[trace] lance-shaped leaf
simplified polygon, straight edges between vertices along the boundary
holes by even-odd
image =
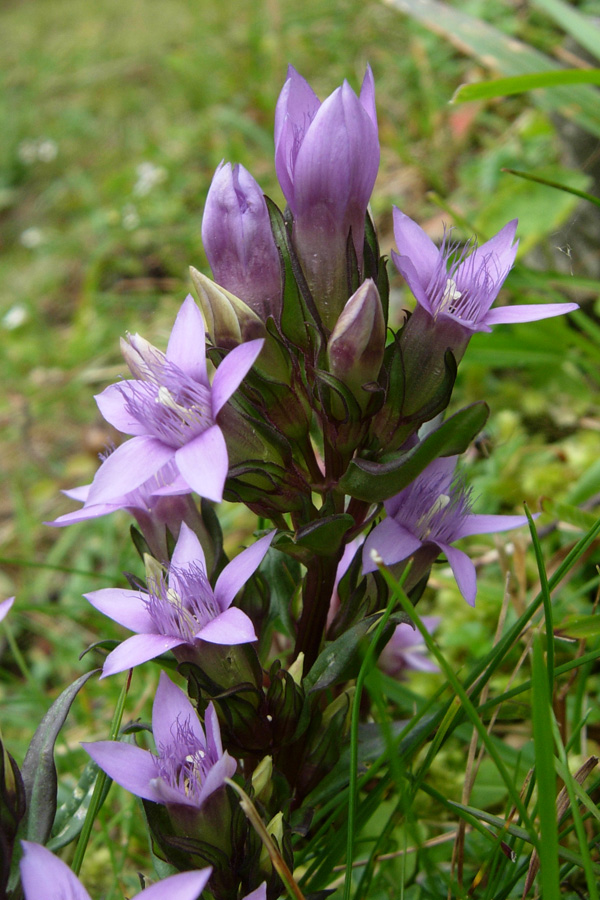
[[[59,733],[66,719],[74,699],[81,688],[97,670],[93,670],[81,676],[60,694],[42,720],[35,733],[26,754],[22,769],[22,774],[27,800],[27,812],[24,836],[29,840],[44,844],[51,832],[57,805],[57,776],[54,758],[54,746]]]
[[[441,456],[452,456],[464,452],[472,440],[483,427],[489,415],[489,409],[486,403],[479,402],[459,411],[408,451],[391,454],[379,462],[361,459],[353,460],[339,483],[339,488],[355,498],[369,502],[380,502],[401,491],[409,484],[435,459]]]

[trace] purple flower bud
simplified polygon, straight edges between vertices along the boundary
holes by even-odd
[[[332,329],[347,298],[346,265],[346,247],[350,231],[358,261],[362,267],[365,215],[376,177],[379,163],[379,145],[372,71],[367,68],[359,98],[346,82],[321,104],[306,80],[290,65],[287,80],[278,99],[275,117],[275,162],[278,178],[294,219],[293,233],[296,250],[326,327]]]
[[[202,221],[202,237],[204,248],[216,282],[241,299],[264,321],[270,315],[278,317],[281,306],[281,273],[279,257],[271,230],[269,217],[263,193],[257,182],[243,166],[221,163],[216,171],[208,193]]]
[[[461,479],[455,473],[457,456],[435,459],[407,488],[384,502],[387,517],[375,527],[366,539],[363,550],[363,572],[371,572],[377,568],[376,558],[380,558],[386,566],[405,560],[423,550],[434,551],[433,559],[440,552],[445,554],[464,598],[470,605],[474,605],[477,590],[475,567],[466,554],[451,545],[454,541],[470,535],[496,532],[514,528],[527,524],[526,516],[482,515],[471,514],[470,496]]]
[[[363,385],[376,381],[383,361],[386,331],[382,306],[377,288],[372,279],[367,279],[347,302],[337,322],[328,342],[329,371],[342,381],[351,390],[364,410],[369,399],[369,393],[362,389]]]
[[[218,718],[211,702],[206,709],[204,730],[188,697],[162,671],[153,706],[152,723],[157,756],[132,744],[115,741],[104,741],[82,744],[85,750],[110,777],[131,793],[171,809],[182,806],[199,811],[213,793],[223,787],[226,778],[231,778],[236,769],[236,762],[222,747]]]
[[[180,661],[193,659],[200,641],[229,646],[256,640],[253,624],[243,611],[231,605],[237,593],[253,574],[264,558],[275,532],[268,534],[243,551],[228,564],[218,578],[214,590],[208,581],[204,553],[198,537],[183,523],[166,580],[162,574],[149,581],[149,593],[120,589],[103,589],[84,595],[95,608],[136,633],[109,654],[103,668],[103,677],[134,667],[171,649]]]
[[[43,846],[27,841],[22,841],[23,855],[20,865],[23,888],[26,900],[91,900],[90,896],[77,877],[65,863]],[[145,900],[195,900],[207,884],[212,871],[209,867],[201,870],[180,873],[169,877],[145,889],[136,896]]]

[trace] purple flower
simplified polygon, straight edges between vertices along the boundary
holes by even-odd
[[[230,646],[256,640],[253,624],[243,611],[231,605],[238,591],[253,574],[264,558],[275,532],[268,534],[243,551],[228,564],[220,575],[213,590],[207,578],[204,553],[196,534],[183,522],[173,556],[167,580],[161,575],[153,582],[149,580],[149,593],[123,589],[103,589],[84,595],[95,608],[136,633],[127,639],[108,655],[103,668],[103,677],[125,670],[154,658],[169,650],[182,649],[176,656],[188,659],[190,650],[200,641]]]
[[[29,841],[22,841],[23,855],[20,865],[22,884],[26,900],[91,900],[90,896],[77,877],[65,863],[43,846]],[[181,873],[169,877],[140,892],[137,897],[146,900],[195,900],[203,890],[209,879],[213,869],[209,868]]]
[[[279,256],[271,230],[269,217],[263,193],[257,182],[243,166],[221,163],[216,171],[208,193],[202,221],[202,237],[204,248],[216,282],[241,299],[264,320],[270,315],[277,317],[281,304],[281,272]]]
[[[420,632],[407,623],[401,623],[396,627],[390,640],[386,645],[379,657],[378,663],[382,670],[392,677],[401,678],[406,670],[413,670],[423,672],[439,672],[437,665],[427,657],[427,650]],[[440,621],[440,617],[430,616],[423,616],[422,621],[428,632],[433,633]]]
[[[386,565],[397,564],[425,548],[445,554],[451,567],[462,595],[470,605],[474,605],[477,587],[475,567],[467,555],[450,544],[463,537],[512,529],[528,523],[526,516],[482,515],[472,514],[469,494],[461,480],[455,473],[457,456],[435,459],[410,485],[384,503],[387,518],[377,525],[366,539],[363,550],[363,572],[372,572],[378,567],[372,556],[374,550]]]
[[[199,517],[198,511],[189,494],[190,488],[177,471],[175,464],[171,461],[140,486],[122,496],[113,498],[110,502],[89,504],[88,499],[91,485],[86,485],[62,492],[67,496],[84,504],[81,508],[44,524],[60,527],[99,517],[124,508],[134,516],[145,537],[154,556],[164,561],[168,558],[166,535],[166,528],[177,538],[181,524],[184,520],[192,527]]]
[[[503,323],[528,322],[567,313],[579,307],[574,303],[522,305],[490,309],[514,262],[518,245],[514,240],[517,226],[517,219],[508,223],[490,240],[478,247],[471,241],[463,248],[451,240],[451,232],[447,232],[439,250],[418,224],[394,207],[394,233],[399,252],[392,251],[392,260],[407,282],[419,305],[437,324],[453,322],[465,331],[466,341],[477,331],[490,331],[492,325]]]
[[[111,385],[95,398],[105,419],[121,431],[133,435],[104,460],[93,481],[86,500],[86,507],[113,503],[147,482],[171,462],[189,489],[211,500],[220,501],[228,469],[228,456],[224,436],[217,422],[218,413],[237,388],[255,361],[263,344],[262,340],[249,341],[231,350],[218,367],[211,386],[208,379],[205,352],[205,330],[201,314],[192,297],[188,296],[179,311],[164,355],[137,334],[122,342],[123,352],[134,378]]]
[[[224,780],[233,776],[237,766],[236,762],[222,747],[218,719],[212,702],[207,706],[205,717],[205,733],[194,708],[185,693],[162,671],[153,706],[152,725],[157,756],[132,744],[115,741],[104,741],[82,744],[87,753],[115,781],[136,796],[168,806],[182,806],[199,810],[211,795],[224,785]]]
[[[379,146],[373,75],[368,66],[359,98],[346,82],[321,103],[306,80],[290,65],[287,79],[277,103],[275,118],[275,165],[280,184],[294,218],[294,241],[310,286],[323,313],[326,326],[332,329],[347,297],[346,278],[346,244],[351,231],[358,262],[362,265],[365,215],[379,166]]]

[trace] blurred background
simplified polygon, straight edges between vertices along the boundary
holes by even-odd
[[[497,331],[474,339],[459,372],[455,404],[486,398],[492,409],[489,428],[470,456],[469,480],[474,484],[477,512],[509,512],[546,496],[546,523],[556,536],[551,550],[560,556],[571,532],[590,519],[600,488],[600,438],[598,346],[598,210],[570,194],[503,172],[511,167],[593,193],[600,159],[600,109],[595,88],[578,86],[559,94],[541,91],[465,104],[449,103],[461,83],[519,72],[519,65],[588,66],[589,57],[550,1],[474,0],[444,4],[399,0],[399,8],[372,0],[196,0],[95,0],[4,0],[0,13],[0,384],[0,557],[0,596],[19,595],[4,642],[0,698],[16,758],[27,737],[18,729],[25,713],[35,722],[48,703],[44,696],[90,665],[75,658],[95,638],[99,617],[84,606],[80,593],[119,582],[121,570],[138,564],[127,538],[128,516],[120,515],[59,530],[41,524],[74,507],[58,491],[91,481],[102,449],[116,437],[100,417],[92,396],[123,373],[118,337],[131,329],[163,348],[176,311],[190,288],[188,265],[208,271],[200,240],[202,208],[213,173],[221,159],[243,163],[276,202],[283,202],[273,169],[273,110],[291,62],[323,99],[345,78],[358,90],[368,61],[375,74],[382,157],[372,208],[384,254],[393,247],[392,207],[395,203],[439,240],[445,223],[485,241],[512,217],[520,218],[521,251],[502,296],[508,303],[576,299],[585,313]],[[473,640],[489,641],[497,606],[498,574],[483,582],[477,614],[467,611],[442,573],[437,583],[449,592],[448,606],[468,631],[440,638],[459,656]],[[237,548],[252,519],[225,505],[222,514],[232,548]],[[413,302],[390,268],[396,310]],[[7,701],[6,683],[17,676],[32,690]],[[565,5],[585,15],[600,16],[598,1]],[[79,737],[76,726],[64,739],[65,766]],[[101,702],[89,683],[87,715]],[[119,628],[103,621],[106,636],[122,636]],[[138,703],[141,709],[153,690],[151,683]],[[60,601],[61,627],[54,627]],[[524,573],[515,591],[525,591]]]

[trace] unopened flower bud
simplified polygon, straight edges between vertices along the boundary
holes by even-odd
[[[270,837],[273,838],[278,848],[281,849],[284,835],[283,812],[277,812],[266,826],[266,830]],[[260,856],[259,863],[259,870],[269,876],[272,869],[272,865],[267,848],[263,845]]]
[[[367,406],[370,394],[361,386],[376,381],[383,361],[385,341],[385,322],[381,302],[377,288],[372,279],[367,279],[347,302],[335,326],[328,343],[329,371],[349,388],[363,409]]]
[[[303,675],[304,661],[305,657],[303,652],[300,652],[298,656],[291,665],[287,671],[297,685],[301,685]]]
[[[266,755],[260,762],[252,774],[252,784],[255,794],[255,799],[263,803],[268,803],[272,793],[272,786],[273,763],[272,756]]]
[[[362,270],[365,214],[377,173],[380,157],[373,76],[368,66],[359,97],[346,81],[321,104],[306,80],[290,65],[287,80],[278,99],[275,118],[275,163],[279,181],[294,219],[293,240],[307,280],[326,328],[333,327],[347,297],[347,246],[350,234],[358,266]]]
[[[202,238],[206,255],[216,281],[241,299],[258,314],[263,321],[270,315],[278,317],[281,305],[281,271],[279,257],[271,229],[266,203],[260,186],[243,166],[221,163],[215,174],[207,197],[202,223]]]
[[[247,340],[266,337],[267,332],[263,323],[257,314],[244,302],[228,290],[212,281],[194,268],[190,267],[192,281],[197,291],[200,305],[206,324],[208,334],[216,345],[225,349],[230,349]]]

